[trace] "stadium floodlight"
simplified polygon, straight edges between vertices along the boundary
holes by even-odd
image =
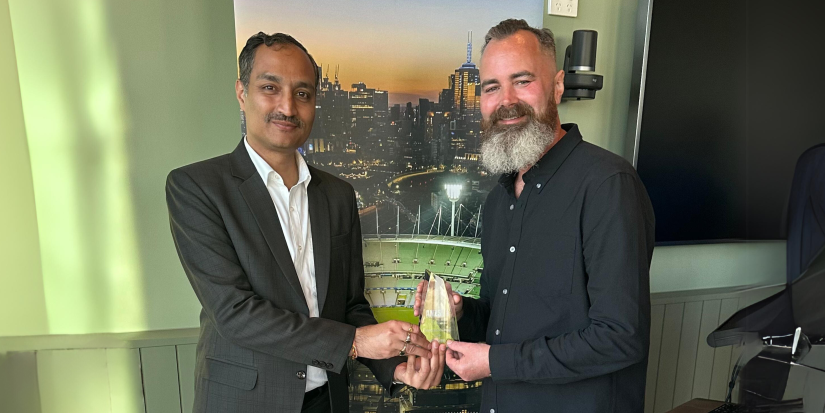
[[[456,201],[458,201],[461,195],[462,185],[458,184],[446,184],[445,187],[448,199],[452,202],[451,231],[451,236],[454,236],[455,232],[455,214],[456,216],[455,205]]]

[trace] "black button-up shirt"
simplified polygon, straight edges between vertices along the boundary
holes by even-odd
[[[654,215],[648,196],[633,167],[621,157],[583,141],[576,124],[562,125],[567,132],[523,178],[525,185],[519,197],[514,194],[516,174],[504,175],[488,196],[483,213],[482,253],[484,264],[479,300],[465,299],[464,314],[459,323],[460,337],[467,341],[484,341],[491,345],[489,357],[492,376],[484,381],[482,412],[606,412],[642,412],[643,406],[650,323],[649,269],[654,243]]]

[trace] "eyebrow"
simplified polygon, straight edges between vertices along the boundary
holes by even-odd
[[[259,75],[258,74],[257,79],[262,80],[266,80],[278,83],[281,83],[282,79],[281,77],[270,73],[263,73]]]
[[[512,74],[510,77],[511,80],[513,80],[520,77],[535,77],[535,76],[532,72],[528,71],[524,70],[526,71],[522,71]]]
[[[257,76],[257,80],[264,80],[271,81],[277,83],[282,83],[283,77],[269,73],[263,73]],[[315,86],[310,83],[303,81],[297,81],[294,86],[296,88],[302,88],[315,89]]]

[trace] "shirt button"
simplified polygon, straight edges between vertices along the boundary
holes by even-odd
[[[515,252],[515,247],[513,246],[511,246],[509,250],[511,253],[514,252]]]
[[[302,246],[299,245],[298,248],[299,252],[300,251],[302,250]]]
[[[292,206],[290,206],[290,211],[294,212],[295,208]]]
[[[504,288],[506,289],[503,289],[503,294],[507,295],[506,294],[508,293],[508,289]]]
[[[511,210],[515,209],[514,208],[514,205],[511,204],[509,208]]]
[[[500,330],[497,329],[495,332],[495,334],[496,336],[500,335]]]
[[[540,188],[541,187],[541,183],[537,183],[539,184],[536,184],[536,188]]]
[[[307,379],[306,378],[306,373],[303,371],[299,371],[296,373],[296,377],[301,380]]]
[[[495,409],[490,409],[490,413],[495,413]]]

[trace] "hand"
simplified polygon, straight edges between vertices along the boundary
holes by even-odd
[[[420,331],[418,326],[405,322],[392,320],[384,323],[366,326],[357,328],[354,342],[359,357],[374,359],[386,359],[400,355],[400,351],[404,348],[406,354],[427,358],[431,357],[430,343]],[[409,342],[406,341],[409,336]]]
[[[420,317],[422,312],[421,309],[423,305],[424,295],[425,295],[429,284],[427,280],[422,280],[417,287],[414,305],[414,314],[416,317]],[[448,295],[452,297],[452,302],[456,317],[456,321],[460,320],[460,319],[463,314],[463,298],[460,294],[453,292],[451,284],[449,282],[445,282],[448,294]]]
[[[417,389],[429,389],[441,383],[445,363],[446,345],[438,343],[437,339],[432,341],[431,350],[431,357],[428,359],[417,357],[410,355],[407,362],[400,363],[396,368],[394,375],[395,380],[404,382],[404,383]]]
[[[491,372],[489,364],[489,354],[490,346],[486,344],[459,342],[450,340],[447,344],[448,349],[446,357],[446,363],[455,373],[465,381],[475,381],[490,376]]]

